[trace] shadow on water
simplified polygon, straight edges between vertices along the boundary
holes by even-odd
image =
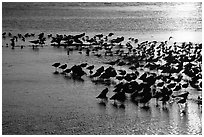
[[[63,74],[57,71],[56,71],[52,73],[54,74],[53,75],[57,77],[63,77],[65,80],[70,81],[70,80],[74,82],[74,83],[77,82],[84,83],[85,80],[83,78],[79,77],[73,77],[70,75],[66,75],[66,76]]]
[[[35,52],[39,52],[41,50],[38,48],[30,48],[30,50]]]
[[[103,102],[101,101],[97,103],[100,109],[102,109],[106,108],[106,102]]]

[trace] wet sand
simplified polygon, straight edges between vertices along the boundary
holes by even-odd
[[[92,83],[89,77],[83,76],[84,82],[80,81],[75,81],[71,79],[67,78],[60,74],[57,75],[53,74],[54,69],[51,65],[55,62],[67,63],[69,68],[70,67],[75,64],[86,62],[89,64],[94,64],[98,69],[104,60],[108,60],[112,57],[103,58],[98,58],[94,56],[85,57],[85,53],[81,54],[75,51],[68,57],[64,48],[55,48],[48,46],[34,50],[30,47],[26,47],[22,49],[16,47],[13,51],[11,48],[2,47],[2,121],[2,134],[29,134],[72,134],[76,135],[79,134],[83,135],[88,134],[106,134],[111,135],[119,134],[150,135],[161,134],[184,135],[188,134],[193,135],[198,134],[202,135],[202,114],[201,110],[193,100],[201,93],[191,88],[189,98],[187,101],[186,112],[185,114],[180,113],[177,103],[168,104],[166,109],[162,108],[161,104],[157,108],[154,99],[151,100],[149,109],[144,109],[128,100],[125,103],[125,109],[121,108],[115,108],[112,101],[109,100],[106,106],[100,104],[96,97],[106,86],[104,85]],[[112,96],[114,92],[110,91],[108,97]]]

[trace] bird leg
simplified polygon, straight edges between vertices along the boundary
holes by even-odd
[[[160,99],[156,98],[156,106],[159,106],[158,102],[159,100]]]

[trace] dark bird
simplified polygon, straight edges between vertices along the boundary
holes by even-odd
[[[124,91],[120,91],[122,92],[116,92],[110,99],[110,100],[114,100],[114,105],[118,105],[116,104],[116,100],[120,102],[122,107],[123,106],[125,106],[123,104],[126,99],[126,96]]]
[[[104,71],[104,66],[102,66],[96,70],[96,72],[101,73]]]
[[[94,65],[90,65],[92,66],[89,66],[85,69],[92,70],[94,69]]]
[[[187,98],[184,98],[180,99],[177,103],[183,104],[186,103]]]
[[[126,73],[126,71],[124,70],[118,70],[120,75],[123,75],[123,77]]]
[[[173,38],[171,35],[169,38],[169,40]]]
[[[177,91],[181,90],[181,84],[179,83],[173,90],[173,91]]]
[[[69,69],[64,70],[63,72],[65,75],[71,72],[73,70]]]
[[[200,105],[202,105],[202,97],[198,96],[197,100],[197,104]]]
[[[53,67],[55,67],[55,72],[57,72],[57,67],[61,66],[59,65],[61,64],[57,62],[57,63],[52,64]]]
[[[94,73],[93,72],[92,70],[94,69],[94,65],[90,65],[92,66],[89,66],[85,69],[88,69],[90,74]]]
[[[81,77],[85,74],[86,74],[82,69],[80,65],[75,65],[71,67],[72,73],[72,77],[75,79],[81,79]]]
[[[121,66],[122,66],[126,64],[124,61],[121,61],[116,65]]]
[[[83,63],[79,65],[84,68],[85,67],[89,64],[87,63]]]
[[[31,43],[35,44],[39,44],[40,41],[38,40],[34,40],[32,41],[28,41]]]
[[[108,36],[110,37],[114,35],[114,33],[109,33]]]
[[[159,87],[163,87],[164,86],[164,82],[161,82],[156,85]]]
[[[156,106],[158,106],[158,102],[161,97],[162,99],[162,93],[158,91],[155,91],[155,92],[152,97],[152,98],[156,98]]]
[[[186,98],[186,100],[189,94],[189,92],[187,92],[179,95],[174,96],[176,95],[172,95],[172,98],[179,97]]]
[[[167,89],[168,87],[170,89],[175,87],[176,85],[176,83],[169,83],[171,84],[167,85]]]
[[[146,71],[143,75],[141,75],[139,79],[141,80],[145,80],[147,76],[147,75]]]
[[[144,98],[139,99],[139,102],[143,104],[143,106],[144,108],[151,99],[152,97],[153,96],[149,93],[144,93],[146,94],[142,97]]]
[[[105,88],[96,98],[100,98],[102,100],[106,100],[107,98],[107,96],[106,96],[109,90],[107,89],[109,88]]]
[[[187,88],[189,84],[188,82],[184,84],[182,84],[182,88]]]
[[[165,95],[161,97],[163,98],[159,101],[163,101],[162,102],[163,107],[166,107],[166,102],[169,101],[170,97],[169,95]]]
[[[128,68],[133,71],[137,69],[137,67],[133,65]]]
[[[68,64],[64,64],[59,67],[59,68],[63,70],[66,69],[67,65]]]
[[[124,79],[124,76],[116,76],[116,79],[120,81]]]

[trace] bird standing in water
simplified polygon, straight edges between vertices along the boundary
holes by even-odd
[[[88,69],[90,74],[94,73],[93,72],[92,70],[94,69],[94,65],[90,65],[92,66],[89,66],[85,69]]]
[[[97,98],[101,99],[101,102],[99,103],[105,103],[106,102],[108,97],[107,96],[108,91],[109,91],[107,87],[95,98]]]
[[[179,95],[175,95],[177,96],[172,95],[172,98],[176,98],[174,97],[182,98],[176,103],[179,105],[180,111],[181,113],[185,113],[186,101],[189,94],[189,92],[184,93]]]
[[[55,67],[55,72],[53,73],[58,73],[57,69],[60,65],[60,63],[58,62],[56,63],[55,63],[51,66]]]
[[[63,69],[64,71],[67,67],[67,64],[64,64],[59,67],[62,71],[63,73]]]

